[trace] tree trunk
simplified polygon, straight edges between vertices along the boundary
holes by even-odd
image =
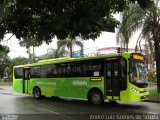
[[[73,50],[71,45],[70,47],[70,56],[72,59],[73,55]]]
[[[156,39],[154,45],[155,43],[155,57],[156,63],[156,67],[157,77],[156,75],[157,79],[157,92],[160,93],[160,51],[159,53],[160,49],[160,46],[158,41]]]
[[[30,46],[28,49],[27,47],[28,59],[29,59],[28,61],[29,65],[32,61],[32,58],[30,50]]]
[[[145,55],[146,59],[145,59],[147,71],[148,71],[148,53],[145,53]]]
[[[85,56],[84,55],[83,45],[81,48],[81,57]]]
[[[33,45],[33,56],[32,60],[33,58],[33,63],[35,63],[35,50]]]
[[[128,52],[128,41],[126,44],[126,52]]]

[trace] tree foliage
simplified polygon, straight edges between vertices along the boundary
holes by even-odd
[[[51,49],[49,53],[48,51],[48,53],[38,57],[39,60],[43,60],[57,58],[66,57],[69,53],[69,51],[68,51],[63,48],[58,48],[60,49]]]
[[[149,70],[147,74],[148,81],[151,82],[155,82],[155,84],[157,80],[156,77],[156,70]]]
[[[10,62],[10,58],[8,56],[9,50],[10,52],[9,47],[0,45],[0,78],[4,77],[5,75],[5,68],[9,66]]]
[[[35,52],[34,48],[39,46],[42,45],[43,41],[39,40],[35,38],[27,38],[29,37],[25,38],[20,40],[19,41],[20,46],[25,47],[27,50],[27,52],[29,56],[30,63],[32,63],[36,61],[35,58]],[[31,55],[31,47],[33,47],[33,52]]]
[[[117,39],[117,44],[121,44],[121,47],[125,47],[126,49],[127,52],[128,50],[128,45],[130,41],[130,37],[131,38],[133,34],[134,36],[134,31],[138,29],[143,26],[143,21],[140,21],[145,17],[145,13],[147,13],[137,4],[131,4],[129,7],[124,9],[122,13],[121,19],[121,23],[117,32],[116,41]]]
[[[80,50],[83,51],[83,45],[82,41],[81,41],[76,38],[71,38],[69,35],[67,38],[63,40],[59,40],[57,43],[58,49],[64,49],[66,47],[69,49],[70,53],[70,57],[73,57],[73,48],[74,46],[78,46],[82,49]]]
[[[33,47],[37,47],[41,45],[42,43],[43,42],[35,38],[23,38],[25,39],[20,39],[19,42],[20,46],[28,48]]]
[[[120,12],[127,6],[131,3],[138,1],[141,6],[144,7],[146,6],[145,1],[151,1],[149,0],[1,0],[0,4],[3,4],[4,10],[4,14],[0,24],[0,33],[1,33],[0,37],[3,37],[4,33],[9,32],[14,34],[18,38],[26,38],[24,37],[35,38],[35,37],[39,40],[43,40],[49,43],[53,37],[57,36],[58,39],[65,39],[69,35],[74,38],[76,36],[80,36],[84,39],[90,38],[94,39],[100,35],[101,31],[114,31],[114,27],[116,27],[119,23],[112,15],[113,13]]]
[[[20,65],[27,64],[28,60],[27,58],[23,57],[15,57],[17,58],[13,58],[11,61],[11,65],[12,67],[18,65]]]
[[[4,46],[0,44],[0,52],[2,55],[2,53],[6,55],[10,52],[9,47],[5,46]],[[1,57],[2,57],[3,56],[1,56]]]

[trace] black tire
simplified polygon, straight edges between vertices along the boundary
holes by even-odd
[[[91,92],[89,98],[89,102],[95,105],[99,105],[103,103],[104,102],[103,95],[100,91],[96,90],[95,90]]]
[[[115,101],[111,101],[110,99],[109,103],[113,105],[119,104]]]
[[[40,99],[42,97],[40,88],[36,87],[33,89],[33,95],[35,99]]]

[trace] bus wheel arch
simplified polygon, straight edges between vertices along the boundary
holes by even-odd
[[[103,95],[102,91],[98,88],[94,87],[95,88],[91,88],[88,92],[88,93],[87,97],[89,102],[95,105],[99,105],[103,103],[104,101]]]
[[[38,86],[35,86],[33,89],[33,95],[35,99],[40,99],[42,97],[41,90]]]

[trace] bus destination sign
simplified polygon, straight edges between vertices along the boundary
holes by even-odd
[[[137,54],[133,54],[132,57],[133,59],[138,60],[144,61],[144,56]]]

